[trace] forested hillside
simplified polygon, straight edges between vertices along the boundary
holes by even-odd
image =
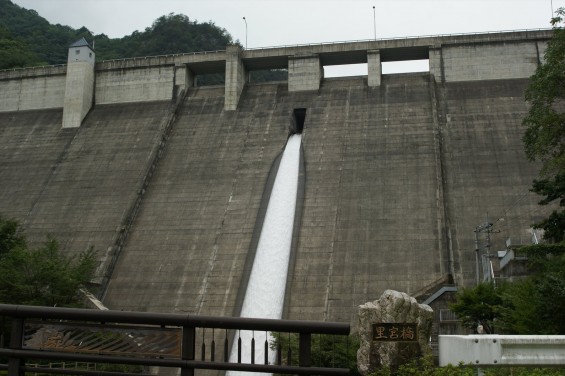
[[[224,50],[227,45],[234,43],[231,35],[224,29],[217,26],[212,22],[199,23],[182,14],[174,14],[164,15],[155,20],[153,24],[142,31],[135,31],[130,35],[120,38],[110,38],[104,34],[93,35],[85,26],[77,30],[68,26],[51,24],[35,11],[25,9],[7,0],[0,0],[0,69],[5,69],[30,66],[60,64],[66,63],[69,44],[82,37],[94,45],[97,61],[122,58],[217,50]],[[272,72],[254,72],[253,81],[286,79],[286,71],[274,71]],[[219,83],[221,78],[211,80]]]

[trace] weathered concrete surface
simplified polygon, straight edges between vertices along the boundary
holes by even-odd
[[[519,115],[507,116],[509,112],[524,113],[526,106],[520,98],[524,81],[507,81],[500,90],[501,82],[454,84],[444,88],[435,84],[427,74],[385,76],[381,87],[368,88],[364,79],[326,80],[318,92],[289,93],[282,84],[250,85],[241,98],[240,108],[233,113],[223,112],[222,89],[194,89],[179,115],[162,161],[147,194],[110,285],[105,301],[111,308],[185,311],[193,313],[231,315],[238,310],[237,296],[259,204],[270,165],[284,144],[292,108],[308,107],[304,133],[306,188],[301,228],[287,298],[286,317],[350,321],[358,305],[390,288],[414,293],[453,272],[458,282],[472,282],[474,263],[471,243],[474,228],[487,210],[503,211],[504,189],[500,182],[505,181],[517,195],[525,195],[536,169],[523,159],[519,137]],[[450,119],[457,113],[480,111],[476,106],[450,108],[451,104],[466,103],[473,87],[488,98],[481,100],[481,115],[468,116],[456,127]],[[470,128],[495,124],[502,119],[502,130],[470,136],[465,134]],[[530,225],[528,217],[508,227],[498,240],[501,245],[505,237]],[[468,196],[477,193],[486,198],[463,208]],[[476,153],[489,156],[475,166]],[[531,209],[531,196],[524,206]],[[480,152],[473,143],[483,144]]]
[[[316,55],[309,54],[305,55],[296,55],[289,58],[288,69],[288,88],[289,92],[303,91],[318,90],[320,86],[321,80],[323,77],[323,69],[319,57]]]
[[[531,242],[531,224],[545,217],[551,208],[538,206],[539,196],[529,192],[532,180],[537,176],[540,167],[527,161],[521,139],[524,129],[521,123],[528,109],[522,97],[528,80],[493,80],[491,81],[451,83],[439,88],[438,103],[438,117],[442,128],[443,148],[443,165],[445,180],[445,201],[450,223],[449,236],[456,280],[460,283],[471,284],[475,277],[475,258],[473,234],[475,227],[485,222],[487,213],[490,219],[501,232],[493,235],[494,246],[493,251],[504,247],[503,241],[511,236],[515,241]]]
[[[51,66],[28,69],[22,69],[10,71],[4,71],[0,72],[0,112],[42,109],[62,108],[64,100],[66,76],[66,66]]]
[[[35,204],[45,197],[43,193],[62,155],[74,137],[76,130],[61,130],[62,108],[53,110],[5,112],[0,114],[0,212],[3,216],[16,218],[25,223]],[[57,198],[53,196],[50,200],[56,202]],[[46,231],[40,237],[44,240]]]
[[[61,130],[61,111],[47,111],[4,113],[0,114],[1,175],[0,211],[3,215],[17,218],[23,222],[28,237],[32,244],[43,241],[48,233],[54,235],[67,253],[77,253],[92,245],[97,249],[104,269],[112,256],[131,207],[135,201],[152,152],[161,139],[160,132],[169,105],[166,101],[142,104],[113,106],[96,106],[88,117],[85,125],[79,129]]]
[[[175,70],[174,66],[168,65],[163,66],[148,67],[125,70],[105,70],[96,72],[96,81],[95,96],[97,104],[106,104],[136,102],[166,100],[171,100],[173,96]]]
[[[235,307],[239,283],[241,279],[260,201],[269,170],[275,157],[284,147],[290,123],[289,113],[282,108],[278,111],[269,110],[269,104],[277,103],[277,86],[257,86],[247,92],[237,112],[224,112],[224,88],[201,90],[195,89],[190,93],[179,114],[160,165],[149,188],[129,239],[110,284],[105,303],[114,308],[135,309],[154,311],[182,311],[205,314],[232,315]]]
[[[520,121],[527,108],[522,98],[526,80],[498,80],[436,84],[428,73],[384,76],[380,87],[368,87],[366,78],[323,80],[318,92],[288,92],[286,83],[249,85],[242,93],[238,109],[224,112],[225,88],[192,88],[175,116],[171,118],[170,101],[95,106],[79,130],[60,131],[61,111],[25,111],[0,113],[0,213],[22,220],[33,242],[42,240],[47,232],[56,236],[69,254],[94,244],[107,267],[123,245],[104,302],[109,308],[225,315],[237,313],[239,286],[246,272],[245,262],[268,170],[285,143],[293,108],[307,108],[303,139],[305,158],[305,196],[302,219],[286,302],[285,318],[352,321],[358,305],[378,297],[386,288],[414,293],[451,273],[459,283],[474,282],[473,231],[488,210],[492,218],[505,217],[500,235],[493,237],[493,246],[502,245],[506,237],[524,231],[540,214],[528,189],[538,169],[526,161],[522,151]],[[171,134],[162,135],[165,119],[172,119]],[[157,148],[162,151],[159,162],[151,168]]]
[[[441,185],[437,182],[439,148],[436,142],[430,95],[431,86],[426,75],[416,74],[385,78],[381,87],[369,88],[362,79],[328,81],[320,90],[320,95],[312,97],[305,127],[304,140],[306,167],[306,192],[296,269],[290,294],[290,316],[295,317],[315,317],[323,314],[325,319],[349,320],[358,305],[366,301],[369,296],[376,297],[388,288],[410,293],[447,273],[446,252],[440,228],[442,209],[436,198]]]
[[[515,78],[528,78],[534,73],[543,52],[539,50],[536,42],[500,42],[486,45],[466,45],[446,46],[442,48],[442,58],[445,81],[449,82]]]

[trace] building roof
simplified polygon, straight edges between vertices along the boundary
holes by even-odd
[[[92,47],[83,36],[82,38],[81,38],[70,45],[69,48],[80,47],[86,46],[92,49]]]

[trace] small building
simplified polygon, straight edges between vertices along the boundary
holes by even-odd
[[[84,37],[83,37],[73,43],[69,46],[68,63],[75,62],[86,62],[94,64],[95,60],[95,56],[94,49],[87,41]]]

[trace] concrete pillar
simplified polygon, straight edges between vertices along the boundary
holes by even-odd
[[[436,82],[443,82],[442,67],[442,62],[441,64],[442,56],[442,50],[441,45],[437,45],[429,47],[429,70],[431,75],[435,77]]]
[[[381,86],[382,68],[380,56],[380,50],[367,50],[368,74],[368,86]]]
[[[195,80],[196,76],[192,70],[188,67],[186,67],[185,72],[184,88],[187,89],[195,86]]]
[[[92,48],[84,38],[82,38],[71,45],[69,48],[64,100],[63,109],[63,115],[62,128],[75,128],[79,127],[92,106],[94,97],[95,55]]]
[[[225,85],[225,97],[224,110],[229,111],[236,110],[240,96],[248,77],[248,73],[246,71],[241,58],[242,51],[240,47],[236,45],[227,46],[226,51],[226,62]]]
[[[308,55],[298,56],[289,56],[288,73],[288,88],[289,92],[313,90],[319,90],[321,80],[323,77],[323,68],[320,63],[319,57],[316,55]]]
[[[175,85],[179,91],[188,89],[189,88],[194,87],[195,81],[195,76],[191,69],[185,64],[175,65]]]
[[[174,84],[173,99],[175,100],[182,92],[187,90],[190,88],[195,86],[195,76],[191,69],[185,64],[179,64],[175,66],[174,77]]]

